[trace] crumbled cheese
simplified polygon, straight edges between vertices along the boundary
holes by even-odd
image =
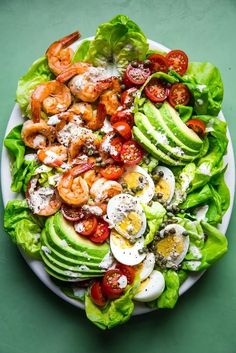
[[[65,273],[64,274],[69,277],[77,278],[81,276],[78,275],[80,274],[67,270],[63,272]]]
[[[57,114],[55,115],[50,116],[47,122],[48,125],[52,126],[57,124],[61,121],[58,116]]]
[[[53,186],[57,186],[62,176],[62,175],[58,173],[56,174],[48,177],[48,179],[49,185]]]
[[[199,221],[201,220],[205,220],[206,218],[206,214],[209,208],[209,206],[207,205],[205,205],[200,207],[195,211],[197,211],[196,214],[196,216]]]
[[[85,265],[81,265],[77,267],[78,270],[83,272],[84,271],[88,271],[89,269],[90,268]]]
[[[35,235],[34,233],[34,238],[37,243],[40,238],[40,233],[36,233]]]
[[[28,154],[24,156],[24,160],[29,161],[33,161],[33,160],[37,162],[38,162],[38,158],[37,154],[33,153],[29,153],[31,154]]]
[[[196,86],[198,90],[202,93],[203,91],[206,87],[206,85],[204,84],[199,84]]]
[[[114,260],[114,258],[111,252],[108,252],[104,257],[102,261],[100,262],[99,267],[106,270],[110,268],[113,264]]]
[[[31,181],[31,185],[29,191],[30,197],[28,201],[29,206],[33,211],[36,214],[42,210],[48,207],[50,201],[55,191],[52,187],[42,187],[35,190],[35,184],[32,185],[32,179]]]
[[[74,224],[74,229],[75,227],[76,232],[80,233],[85,230],[85,228],[83,222],[79,222]]]
[[[176,146],[177,147],[173,147],[173,149],[172,149],[175,154],[179,156],[183,156],[184,154],[184,152],[180,147]]]
[[[118,279],[117,283],[118,281],[118,284],[119,288],[123,289],[127,286],[128,282],[127,281],[127,277],[124,275],[123,275]]]
[[[205,162],[206,163],[202,163],[199,167],[200,168],[198,168],[201,173],[205,175],[211,176],[211,174],[210,165]]]
[[[203,100],[199,98],[199,99],[196,100],[196,101],[199,105],[203,105],[204,101]]]
[[[35,174],[46,173],[50,172],[52,169],[51,167],[44,165],[42,165],[35,170]]]
[[[50,254],[51,252],[51,250],[46,246],[41,246],[41,250],[46,254]]]
[[[64,239],[63,238],[60,242],[61,246],[64,248],[68,247],[68,244],[66,240]]]
[[[199,249],[199,248],[194,245],[190,245],[189,250],[189,252],[193,255],[195,259],[200,260],[202,257],[202,255]]]
[[[111,141],[113,138],[114,137],[112,133],[111,135],[107,136],[106,137],[104,141],[102,142],[101,147],[104,152],[110,153],[111,145]]]
[[[44,136],[40,134],[36,135],[36,136],[33,141],[33,147],[36,148],[37,148],[45,144],[46,143],[46,139],[45,136]]]
[[[82,210],[86,212],[86,213],[90,213],[97,216],[101,216],[103,212],[101,208],[98,206],[94,206],[84,205],[82,208]]]
[[[48,150],[44,153],[46,154],[46,158],[44,159],[44,163],[47,164],[49,164],[55,162],[57,159],[58,161],[58,155],[54,152],[50,150]]]
[[[108,133],[112,131],[113,131],[113,129],[108,119],[106,118],[104,122],[102,129],[101,127],[101,132]]]
[[[200,265],[201,265],[201,261],[188,261],[187,265],[188,263],[188,269],[193,270],[193,271],[197,270]]]

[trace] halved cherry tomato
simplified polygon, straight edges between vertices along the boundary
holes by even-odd
[[[92,216],[87,217],[79,223],[83,224],[81,226],[81,228],[84,229],[78,232],[78,233],[83,236],[88,237],[94,233],[96,231],[98,223],[97,218],[95,216],[91,215]]]
[[[116,180],[120,178],[124,171],[124,167],[120,165],[115,165],[115,164],[113,165],[109,165],[106,167],[100,170],[101,175],[105,178],[109,180]]]
[[[120,263],[115,267],[118,268],[127,278],[128,284],[132,284],[134,280],[135,276],[135,269],[131,266],[125,265]]]
[[[151,54],[148,58],[151,62],[151,68],[153,72],[165,72],[165,74],[168,70],[168,64],[166,59],[163,55],[159,54]]]
[[[127,140],[131,139],[132,135],[131,129],[130,125],[127,122],[121,121],[112,125],[112,126],[116,132],[118,132],[123,138]]]
[[[186,72],[188,65],[188,58],[186,54],[181,50],[171,50],[166,56],[167,63],[170,69],[174,70],[175,71],[180,75],[182,75]]]
[[[126,165],[134,165],[138,164],[141,160],[143,155],[143,152],[141,148],[135,141],[132,140],[125,142],[123,145],[120,153],[121,159]]]
[[[111,269],[106,272],[102,280],[102,289],[104,293],[109,299],[113,299],[118,298],[121,296],[124,291],[124,288],[121,288],[120,284],[119,283],[119,279],[123,276],[124,276],[122,272],[118,269]]]
[[[127,122],[132,128],[134,124],[134,119],[133,114],[129,111],[131,110],[126,109],[124,110],[117,111],[115,114],[113,114],[110,120],[110,122],[113,126],[116,122],[123,121]]]
[[[181,83],[176,83],[171,86],[168,98],[169,103],[174,107],[177,105],[186,105],[189,103],[190,99],[190,92],[188,88],[185,84]]]
[[[107,301],[104,295],[102,290],[102,286],[100,281],[94,281],[94,282],[91,287],[90,292],[91,298],[94,303],[98,306],[101,307],[105,306],[105,305]]]
[[[95,243],[102,243],[109,237],[110,233],[110,231],[107,222],[103,221],[105,220],[100,219],[98,222],[96,229],[94,233],[90,238],[91,241]]]
[[[168,96],[169,91],[165,83],[164,83],[156,78],[152,78],[149,83],[145,86],[144,90],[147,97],[152,101],[156,103],[159,102],[163,102]]]
[[[114,137],[111,141],[110,143],[111,147],[110,150],[110,154],[113,159],[118,162],[122,162],[120,154],[122,148],[123,142],[122,138],[118,137]]]
[[[204,137],[205,133],[206,127],[205,123],[202,120],[198,119],[189,119],[191,120],[187,121],[186,125],[190,128],[197,134],[202,137]]]
[[[85,214],[84,213],[80,207],[75,207],[75,208],[68,205],[64,203],[63,203],[61,207],[61,210],[63,217],[69,221],[75,222],[79,221],[84,218]]]
[[[136,85],[141,85],[144,83],[151,73],[151,72],[150,68],[145,66],[143,62],[137,62],[134,64],[129,64],[125,72],[125,79],[129,81],[131,84]]]
[[[125,91],[121,94],[121,104],[124,106],[129,108],[132,104],[133,104],[134,100],[137,90],[137,88],[135,87],[131,87],[133,88],[130,88]]]

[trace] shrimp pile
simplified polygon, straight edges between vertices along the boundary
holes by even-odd
[[[43,216],[49,216],[57,212],[64,203],[68,207],[76,208],[81,207],[88,212],[96,210],[101,215],[106,215],[106,205],[110,198],[122,192],[121,184],[114,180],[107,180],[101,173],[101,167],[105,167],[116,163],[102,147],[102,139],[101,132],[105,125],[107,118],[114,114],[121,105],[120,100],[121,86],[118,78],[109,74],[104,68],[93,67],[90,63],[82,62],[71,63],[74,53],[69,46],[80,38],[80,33],[77,31],[62,38],[50,45],[46,52],[49,68],[55,76],[54,80],[42,83],[35,87],[30,98],[31,118],[23,123],[22,138],[26,146],[35,151],[35,157],[39,166],[28,184],[26,199],[33,213]],[[50,171],[51,175],[46,184],[42,184],[40,173]]]

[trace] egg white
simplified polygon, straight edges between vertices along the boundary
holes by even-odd
[[[154,270],[155,262],[155,255],[152,253],[148,253],[142,263],[139,264],[136,269],[137,269],[139,275],[140,281],[144,281],[152,272]]]
[[[163,180],[169,185],[170,189],[170,193],[167,200],[165,201],[168,203],[170,203],[173,197],[175,189],[175,178],[173,172],[168,168],[163,166],[159,166],[156,168],[157,172],[157,173],[161,171],[164,173],[163,177],[160,178]]]
[[[143,261],[146,255],[145,253],[140,255],[139,250],[144,248],[144,238],[142,237],[137,240],[134,244],[130,244],[128,240],[118,233],[116,231],[112,230],[110,236],[110,245],[111,251],[115,259],[119,262],[123,264],[133,266],[138,264]]]
[[[107,207],[107,216],[109,221],[117,231],[119,233],[125,237],[129,239],[130,238],[137,238],[141,237],[144,233],[146,229],[146,217],[142,207],[139,203],[137,199],[129,194],[122,193],[115,196],[109,200]],[[135,213],[141,224],[139,231],[135,234],[130,235],[129,230],[122,229],[119,224],[124,220],[127,215],[131,211]]]
[[[165,288],[165,280],[163,275],[160,271],[154,270],[153,270],[149,277],[144,280],[140,285],[137,292],[134,297],[134,300],[141,302],[148,302],[152,301],[156,299],[161,295]]]
[[[145,185],[143,190],[136,193],[135,196],[141,203],[143,203],[147,204],[153,198],[155,191],[155,186],[153,181],[151,177],[146,171],[146,170],[139,166],[133,166],[135,167],[130,167],[126,169],[126,171],[123,175],[121,179],[121,183],[123,180],[125,183],[125,177],[130,174],[135,173],[141,174],[145,182]]]

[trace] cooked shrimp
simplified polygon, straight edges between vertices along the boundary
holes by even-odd
[[[48,187],[42,187],[38,186],[38,181],[37,177],[33,177],[29,182],[27,186],[26,197],[27,202],[29,206],[33,213],[42,216],[49,216],[54,214],[60,209],[61,205],[61,200],[58,194],[57,190],[50,186]]]
[[[80,133],[77,139],[72,139],[72,141],[69,147],[69,156],[71,160],[72,160],[78,156],[81,151],[82,147],[84,149],[87,154],[91,155],[98,151],[98,150],[100,146],[100,142],[93,133],[89,130],[85,128],[80,128]]]
[[[100,178],[101,178],[100,174],[98,174],[93,168],[92,170],[86,171],[83,176],[83,178],[87,183],[89,187],[90,189],[91,187],[95,181],[99,179]]]
[[[41,116],[41,112],[42,108],[48,115],[58,114],[67,110],[71,103],[71,94],[69,88],[65,85],[55,80],[38,85],[33,92],[31,98],[31,104],[32,118],[33,122],[39,122]]]
[[[81,103],[77,103],[73,104],[70,110],[82,118],[85,122],[87,127],[92,130],[97,130],[101,128],[102,128],[106,116],[106,112],[105,105],[100,103],[98,105],[96,110],[93,110],[92,105],[88,103],[84,102],[79,102]]]
[[[122,186],[119,183],[115,181],[111,181],[104,178],[100,178],[93,183],[90,190],[90,194],[94,199],[96,203],[100,203],[105,201],[110,198],[111,198],[116,195],[121,193],[123,189],[122,190]]]
[[[71,62],[73,54],[73,50],[67,47],[70,45],[74,42],[79,39],[80,35],[81,34],[77,31],[76,31],[62,38],[55,42],[50,45],[46,52],[46,55],[48,60],[48,64],[51,71],[56,75],[58,75],[66,69],[67,69]]]
[[[87,202],[89,198],[89,189],[87,184],[85,180],[80,176],[81,172],[81,168],[77,168],[80,166],[76,166],[64,173],[57,186],[59,194],[63,201],[70,205],[75,206],[80,206]]]
[[[27,120],[23,125],[21,133],[22,138],[26,146],[35,149],[43,148],[50,144],[55,140],[56,136],[56,131],[54,127],[50,126],[48,126],[42,119],[41,121],[37,123],[33,123],[31,120]]]
[[[105,105],[106,113],[109,115],[113,115],[117,110],[120,105],[120,101],[119,98],[121,90],[121,87],[118,79],[117,78],[113,78],[112,85],[112,87],[103,93],[100,98],[100,103]]]
[[[73,77],[77,75],[81,75],[85,73],[91,66],[90,64],[82,62],[78,62],[71,65],[59,75],[58,75],[56,79],[60,82],[63,83],[67,81]]]
[[[55,145],[38,150],[37,155],[40,161],[46,165],[50,166],[51,167],[58,167],[62,165],[67,159],[68,158],[67,149],[65,146],[61,145],[57,144],[59,145]]]

